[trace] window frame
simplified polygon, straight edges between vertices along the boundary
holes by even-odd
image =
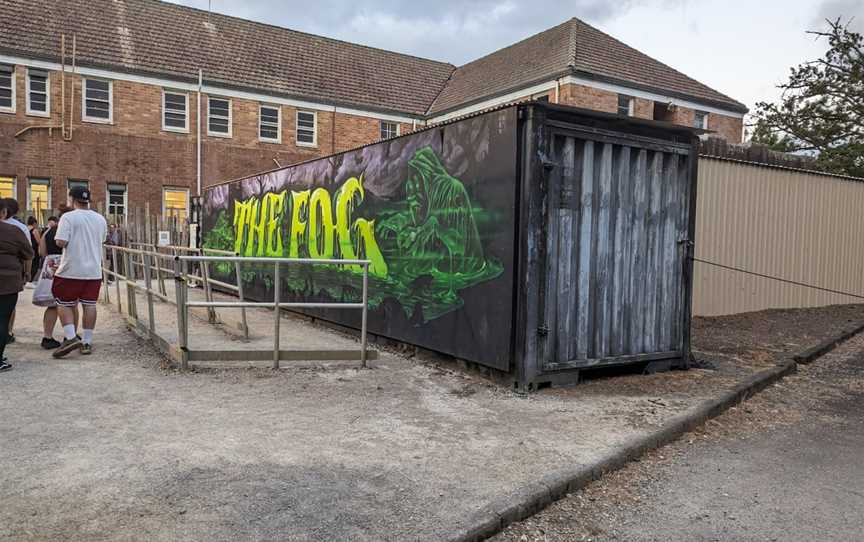
[[[381,140],[386,140],[401,136],[401,127],[400,123],[394,121],[380,120],[379,123],[379,136]],[[395,126],[395,134],[384,137],[384,131],[384,125],[391,125]]]
[[[26,75],[26,116],[50,117],[51,113],[51,96],[50,71],[47,70],[28,67]],[[46,98],[45,103],[46,111],[39,111],[31,109],[31,73],[36,73],[36,72],[45,74],[45,94]]]
[[[694,116],[693,127],[698,129],[707,130],[708,128],[709,113],[705,111],[701,110],[694,110]],[[700,115],[702,116],[702,122],[697,126],[696,122]]]
[[[2,66],[6,66],[11,68],[10,78],[11,92],[11,103],[9,107],[0,107],[0,113],[8,113],[12,114],[16,113],[16,105],[17,101],[16,90],[17,85],[16,82],[16,78],[17,72],[16,65],[12,64],[2,64]]]
[[[187,134],[189,133],[190,116],[189,103],[189,93],[187,92],[163,88],[162,91],[162,108],[161,117],[162,131],[169,132]],[[168,112],[166,106],[166,98],[167,94],[180,95],[184,96],[185,102],[185,124],[184,128],[166,126],[166,113]]]
[[[631,117],[635,116],[635,97],[625,94],[619,93],[617,97],[618,101],[616,113],[620,116],[625,116],[621,111],[622,107],[621,102],[622,98],[627,100],[627,117]]]
[[[12,197],[16,199],[18,198],[17,191],[18,188],[17,183],[17,176],[8,176],[0,175],[0,179],[4,181],[11,180],[12,186]]]
[[[317,135],[318,127],[318,118],[317,111],[311,110],[302,110],[298,109],[295,114],[295,144],[299,147],[305,147],[316,148],[318,145]],[[301,142],[299,138],[300,130],[299,119],[300,113],[313,114],[313,142]]]
[[[262,142],[281,144],[282,142],[282,110],[281,106],[272,104],[263,103],[259,103],[258,140]],[[275,109],[277,112],[277,138],[274,139],[270,138],[262,137],[261,130],[263,123],[262,108]]]
[[[51,179],[47,177],[28,177],[27,181],[26,202],[26,210],[32,212],[33,208],[32,186],[35,184],[45,186],[47,187],[47,195],[46,210],[52,209],[52,200]]]
[[[113,124],[113,82],[112,80],[93,77],[87,77],[82,79],[82,110],[82,122],[102,124]],[[87,114],[87,81],[96,81],[108,83],[108,118],[92,117]]]
[[[207,95],[207,116],[206,135],[212,137],[229,138],[233,138],[233,103],[231,98],[225,98],[218,96],[213,96]],[[211,131],[210,124],[211,117],[213,117],[210,106],[212,100],[217,100],[227,102],[228,106],[228,114],[227,118],[228,126],[228,133],[216,132]],[[214,118],[225,119],[225,116],[215,116]]]
[[[128,217],[128,184],[113,182],[108,182],[106,185],[106,213],[110,216],[119,216],[111,213],[111,199],[112,187],[123,186],[123,212],[121,216],[125,219]]]
[[[188,221],[191,211],[190,190],[187,188],[167,186],[162,186],[162,213],[163,217],[167,216],[167,204],[166,193],[171,192],[184,192],[185,194],[186,205],[185,212],[183,219]]]
[[[83,183],[87,190],[90,190],[90,181],[87,179],[81,179],[67,178],[66,186],[67,190],[67,196],[73,185],[75,185]]]

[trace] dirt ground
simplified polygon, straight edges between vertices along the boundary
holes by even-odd
[[[812,364],[800,366],[798,372],[670,445],[657,450],[556,503],[530,519],[513,525],[492,539],[497,542],[556,541],[764,541],[855,540],[864,530],[864,466],[859,460],[864,441],[864,335],[860,335]],[[775,356],[788,354],[787,346],[799,349],[834,326],[859,320],[861,308],[848,306],[801,311],[775,311],[700,321],[698,327],[699,345],[726,356],[744,357],[740,349]],[[768,337],[781,337],[774,343],[765,343]]]
[[[101,540],[442,540],[458,535],[490,503],[506,499],[545,476],[592,464],[632,439],[651,434],[666,421],[688,411],[788,353],[805,348],[864,313],[842,308],[795,312],[770,312],[718,322],[697,321],[698,367],[691,371],[594,379],[579,386],[522,396],[448,367],[386,352],[365,371],[355,364],[297,364],[283,370],[237,369],[180,373],[167,369],[152,347],[127,330],[122,320],[103,305],[94,356],[54,360],[38,348],[40,311],[21,302],[16,332],[19,339],[8,352],[15,369],[0,376],[0,393],[8,414],[0,419],[0,455],[10,467],[0,471],[0,540]],[[352,339],[288,318],[282,326],[286,337],[307,337],[335,348],[351,346]],[[217,347],[220,342],[237,344],[236,336],[222,336],[197,321],[191,333],[196,344]],[[171,329],[173,307],[157,307],[156,324]],[[257,329],[272,329],[272,314],[249,314]],[[778,333],[785,321],[796,322],[797,333]]]

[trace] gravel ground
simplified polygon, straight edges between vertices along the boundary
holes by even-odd
[[[724,333],[711,335],[698,369],[686,372],[596,379],[571,389],[554,389],[523,397],[447,367],[386,353],[367,370],[356,370],[356,364],[298,364],[279,372],[266,369],[224,370],[179,373],[166,369],[152,348],[129,332],[116,314],[103,307],[94,356],[54,360],[38,348],[39,310],[22,302],[17,327],[18,342],[8,351],[16,368],[0,376],[0,394],[7,408],[0,422],[0,456],[9,467],[0,470],[0,540],[410,540],[443,540],[456,533],[487,504],[517,493],[526,485],[559,469],[589,465],[634,437],[651,434],[655,428],[776,361],[784,351],[796,351],[812,338],[843,326],[855,315],[845,309],[756,315],[723,325]],[[284,333],[339,344],[354,340],[336,335],[326,339],[321,329],[287,318]],[[763,319],[798,321],[800,332],[777,343]],[[214,334],[198,321],[191,333],[201,345],[237,341],[236,336]],[[157,308],[157,326],[171,328],[171,307]],[[272,315],[253,315],[256,321],[272,330]]]
[[[860,460],[864,439],[864,335],[859,335],[844,345],[767,390],[666,447],[659,449],[556,503],[530,519],[514,525],[492,539],[497,542],[526,541],[762,541],[861,540],[864,529],[864,464]],[[793,328],[800,326],[804,315],[797,313],[791,330],[782,330],[789,341],[798,341]],[[718,351],[734,340],[714,334]],[[769,330],[770,324],[753,327]]]

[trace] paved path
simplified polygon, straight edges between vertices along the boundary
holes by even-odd
[[[666,541],[864,541],[864,334],[810,365],[801,367],[798,374],[717,419],[705,430],[687,436],[676,444],[651,454],[647,459],[556,504],[530,520],[514,526],[495,539],[499,541],[523,540]]]

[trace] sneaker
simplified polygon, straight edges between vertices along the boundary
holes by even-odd
[[[0,372],[6,371],[12,369],[12,365],[8,364],[4,357],[3,361],[0,361]]]
[[[43,338],[41,342],[41,347],[46,350],[53,350],[59,348],[61,345],[61,343],[53,338]]]
[[[80,347],[80,353],[83,355],[88,355],[92,354],[92,344],[82,343]]]
[[[73,351],[80,348],[82,343],[77,337],[73,339],[65,339],[61,345],[61,346],[57,348],[53,354],[53,358],[60,358],[64,357]]]

